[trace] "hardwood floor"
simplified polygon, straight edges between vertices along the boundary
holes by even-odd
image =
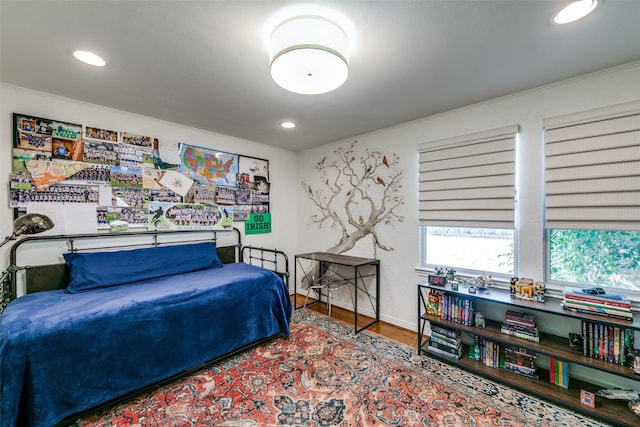
[[[366,329],[372,332],[382,335],[392,340],[406,344],[415,347],[417,346],[417,332],[413,331],[382,321],[380,321]],[[332,319],[338,319],[347,323],[354,324],[354,312],[338,307],[332,306]],[[327,313],[327,304],[323,302],[315,304],[310,304],[315,301],[310,299],[307,308],[326,315]],[[359,314],[359,324],[365,325],[374,319]],[[304,295],[297,294],[298,305],[302,305],[304,301]],[[293,294],[291,298],[293,304]]]

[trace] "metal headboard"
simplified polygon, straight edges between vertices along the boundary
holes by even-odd
[[[119,233],[97,233],[70,235],[57,235],[31,236],[21,239],[12,246],[10,252],[10,276],[9,301],[17,298],[17,272],[24,269],[26,275],[25,286],[25,293],[31,293],[45,290],[65,288],[69,280],[69,272],[64,263],[33,265],[20,265],[19,260],[19,250],[29,245],[48,242],[67,243],[66,252],[92,252],[165,245],[171,245],[211,241],[216,243],[218,255],[223,263],[238,262],[243,262],[242,248],[240,231],[236,228],[229,229],[201,230],[149,231],[130,231]]]
[[[278,250],[252,246],[248,245],[249,246],[243,246],[241,252],[241,257],[245,263],[259,266],[273,271],[280,276],[288,287],[289,285],[289,261],[287,255],[283,252]]]

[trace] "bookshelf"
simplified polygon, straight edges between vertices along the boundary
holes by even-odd
[[[515,298],[508,291],[493,288],[472,294],[464,287],[454,290],[449,286],[432,285],[422,281],[418,286],[418,353],[427,355],[493,380],[612,424],[622,426],[639,425],[640,418],[629,410],[627,401],[607,399],[597,396],[595,408],[581,404],[581,389],[594,393],[604,387],[571,378],[571,365],[578,365],[636,381],[640,390],[640,376],[634,374],[630,367],[583,355],[583,350],[570,348],[568,338],[543,332],[538,332],[538,342],[502,333],[501,328],[505,320],[503,315],[492,318],[490,313],[485,313],[485,327],[476,327],[474,323],[468,321],[470,314],[465,312],[465,307],[474,308],[477,303],[483,300],[493,303],[502,304],[509,310],[533,314],[542,313],[558,317],[558,321],[571,318],[609,327],[640,331],[640,323],[636,317],[629,321],[609,317],[579,313],[564,309],[558,299],[548,299],[544,303]],[[502,348],[509,346],[520,348],[531,354],[540,355],[561,362],[569,368],[568,388],[552,383],[555,373],[549,372],[549,364],[536,363],[537,380],[499,367],[499,362],[494,361],[489,365],[484,361],[469,356],[470,350],[473,355],[474,337],[497,344]],[[430,349],[429,332],[433,326],[461,332],[464,338],[459,359]],[[454,300],[463,301],[457,305],[463,312],[449,315],[429,313],[429,295],[432,289]]]

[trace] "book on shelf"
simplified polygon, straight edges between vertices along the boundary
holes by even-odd
[[[551,357],[549,360],[549,375],[550,383],[560,386],[564,388],[568,388],[569,382],[569,364],[566,362]]]
[[[536,342],[539,342],[539,337],[538,330],[536,326],[536,318],[534,314],[508,309],[505,314],[505,318],[504,322],[501,326],[501,333]]]
[[[620,309],[625,309],[629,310],[631,306],[630,300],[626,299],[622,300],[618,299],[613,299],[593,297],[588,294],[580,294],[571,292],[567,293],[565,290],[565,300],[579,301],[582,302],[589,303],[601,306],[614,307]]]
[[[535,368],[534,369],[512,364],[505,363],[504,369],[511,372],[534,379],[540,379]]]
[[[436,332],[432,331],[430,338],[432,341],[440,343],[445,345],[449,345],[455,347],[460,346],[463,338],[459,337],[458,339],[453,339],[446,336],[440,334]]]
[[[582,320],[582,332],[583,343],[582,352],[583,356],[623,365],[626,364],[626,355],[633,347],[632,337],[634,332],[630,329],[618,326],[605,324],[598,322],[593,322],[586,320]]]
[[[459,359],[461,355],[461,352],[457,354],[454,354],[448,351],[440,349],[440,348],[432,346],[433,345],[428,345],[428,350],[434,353],[444,356],[450,357],[454,359]]]
[[[457,329],[453,329],[438,325],[431,325],[431,329],[432,331],[445,336],[449,338],[457,339],[461,337],[461,331]]]
[[[585,292],[581,289],[571,288],[565,288],[564,295],[565,293],[565,298],[580,298],[584,300],[605,303],[617,304],[621,306],[625,306],[630,307],[630,302],[629,298],[622,294],[607,292],[599,294],[589,293]]]
[[[504,355],[505,361],[519,365],[526,366],[531,368],[535,366],[535,362],[538,356],[526,353],[515,351],[506,347],[504,350],[505,356]]]
[[[563,307],[576,312],[614,317],[626,320],[631,320],[633,316],[631,310],[631,304],[629,299],[625,296],[621,294],[610,293],[600,294],[591,294],[583,292],[579,289],[566,288],[564,294]]]
[[[512,336],[535,342],[539,342],[539,335],[537,330],[533,331],[524,331],[520,328],[516,328],[506,324],[501,325],[501,333]]]
[[[534,314],[517,311],[508,309],[505,314],[505,321],[507,321],[525,325],[527,326],[531,326],[535,327],[536,323],[536,318]]]
[[[535,360],[539,355],[535,352],[523,347],[519,347],[508,343],[505,347],[505,353],[515,356],[524,357]]]
[[[461,354],[462,348],[461,344],[456,346],[432,340],[434,339],[429,339],[428,343],[428,347],[431,348],[431,347],[454,354],[458,355],[459,357]]]

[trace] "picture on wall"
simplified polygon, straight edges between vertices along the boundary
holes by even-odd
[[[178,149],[179,164],[171,164],[160,160],[159,140],[154,137],[132,132],[90,126],[14,113],[14,134],[10,180],[9,206],[28,212],[32,208],[62,218],[69,224],[74,223],[74,232],[92,232],[97,230],[124,231],[132,227],[145,227],[149,230],[227,228],[233,226],[233,221],[244,221],[253,213],[265,213],[269,211],[269,162],[266,160],[180,143]]]
[[[178,149],[180,162],[179,171],[190,177],[200,185],[218,185],[236,187],[236,175],[238,172],[238,155],[210,149],[188,145],[184,143],[179,143]]]
[[[220,207],[215,205],[209,204],[172,203],[164,202],[149,202],[148,226],[150,230],[192,230],[214,228],[220,227],[225,228],[231,227],[233,222],[233,215],[231,207]]]
[[[235,201],[239,208],[235,218],[239,221],[246,220],[251,213],[265,213],[269,212],[269,195],[270,191],[269,174],[269,161],[262,159],[240,155],[239,158],[239,170],[237,180],[238,184]]]

